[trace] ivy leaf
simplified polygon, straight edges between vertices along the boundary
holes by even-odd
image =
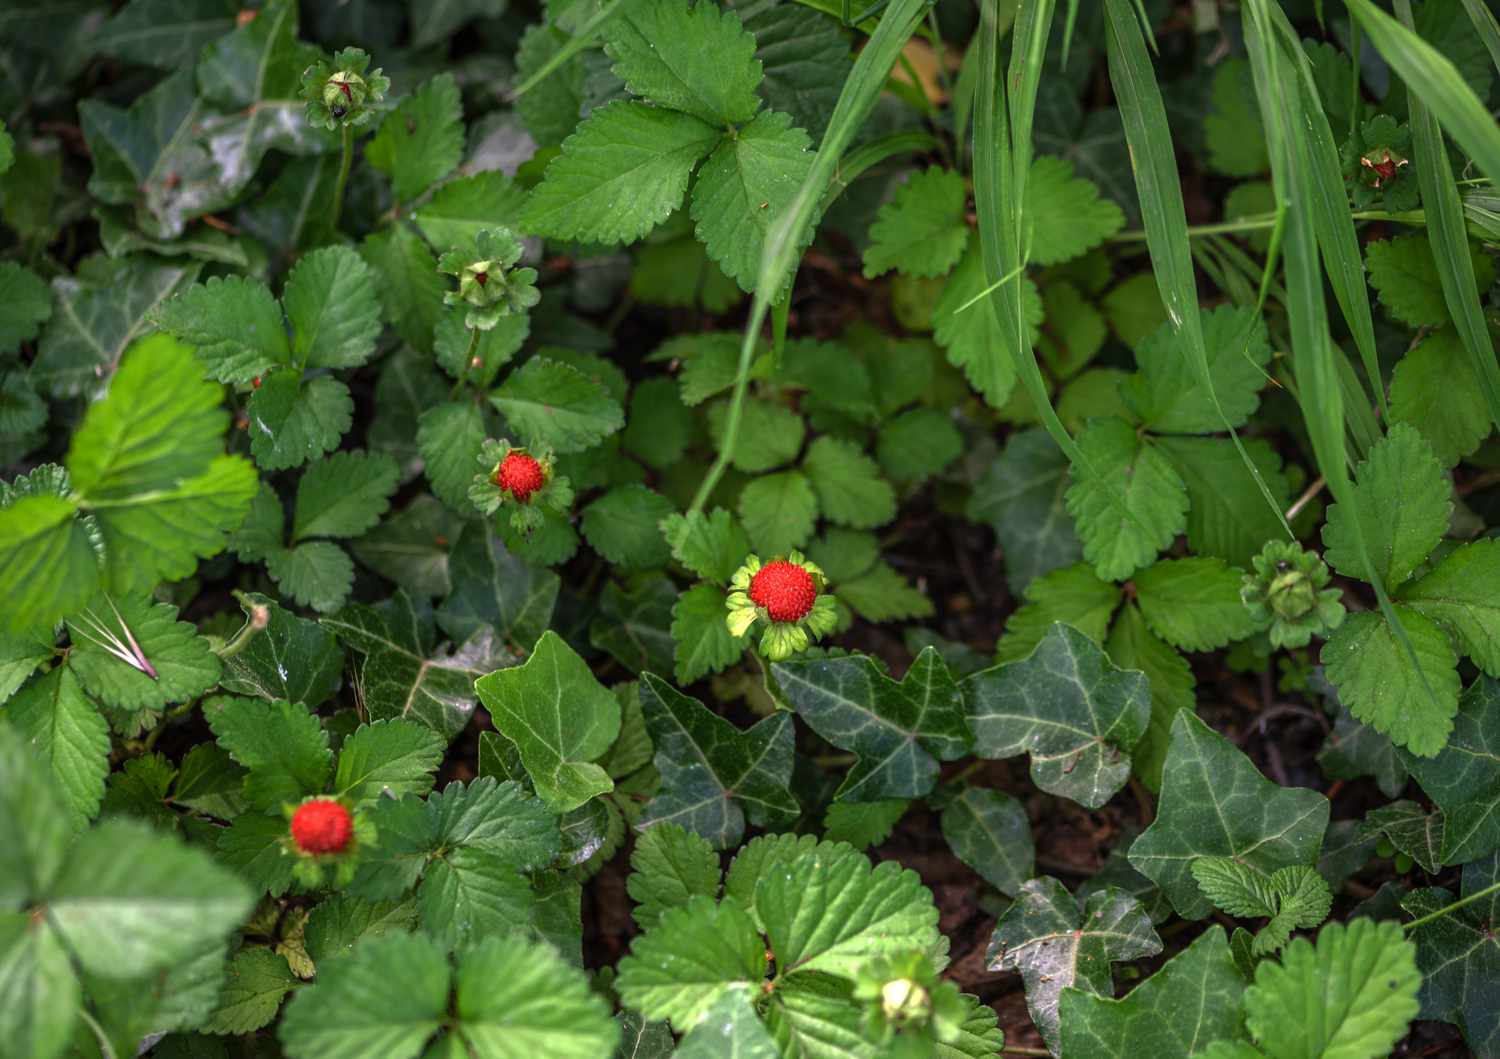
[[[664,574],[637,575],[625,589],[612,581],[606,586],[600,605],[599,615],[589,627],[590,643],[607,652],[636,674],[645,670],[666,672],[674,667],[675,643],[671,629],[673,608],[678,597],[676,587]]]
[[[293,542],[313,537],[355,537],[374,527],[389,508],[389,499],[398,486],[399,471],[394,459],[385,453],[340,452],[311,464],[299,480],[292,535]]]
[[[57,667],[27,685],[9,702],[0,718],[0,726],[9,725],[19,734],[31,758],[45,766],[51,788],[59,795],[72,831],[81,830],[97,812],[104,796],[111,744],[108,725],[84,691],[70,667]]]
[[[661,791],[645,807],[637,827],[644,830],[663,822],[675,822],[707,839],[716,849],[738,846],[747,820],[761,827],[787,826],[801,811],[789,789],[793,763],[793,725],[789,713],[775,713],[744,732],[649,672],[644,674],[641,683],[641,705],[655,750],[655,765],[661,776]]]
[[[1185,527],[1188,504],[1187,488],[1171,463],[1154,444],[1120,418],[1093,419],[1077,439],[1089,468],[1073,467],[1074,480],[1064,498],[1083,544],[1084,555],[1102,579],[1121,580],[1148,564]]]
[[[603,31],[607,53],[614,61],[613,70],[630,92],[662,107],[691,114],[714,126],[748,122],[761,105],[755,91],[762,78],[761,64],[755,57],[756,39],[742,28],[738,14],[702,5],[690,5],[684,0],[650,0],[608,21]]]
[[[625,570],[655,569],[666,565],[671,552],[659,529],[659,524],[675,511],[675,505],[665,497],[642,484],[616,486],[591,503],[583,511],[582,530],[590,545],[613,565]]]
[[[1500,880],[1500,854],[1493,854],[1463,867],[1461,882],[1461,897],[1479,899],[1412,929],[1409,934],[1417,949],[1416,964],[1422,975],[1420,1018],[1446,1021],[1458,1026],[1475,1054],[1493,1054],[1500,1040],[1500,941],[1492,926],[1500,920],[1500,890],[1479,898],[1479,894]],[[1402,900],[1402,908],[1416,917],[1424,917],[1455,903],[1455,895],[1443,887],[1414,890]]]
[[[673,607],[672,635],[676,646],[674,674],[678,684],[688,685],[708,674],[721,672],[743,657],[744,644],[729,633],[725,620],[725,594],[713,585],[699,584],[683,592]]]
[[[33,383],[54,397],[92,395],[98,390],[100,378],[111,375],[129,346],[150,330],[149,318],[153,310],[177,292],[192,284],[201,266],[197,264],[160,264],[153,258],[140,256],[118,259],[90,258],[80,265],[75,277],[58,277],[52,281],[52,296],[56,309],[38,342],[37,356],[28,374]]]
[[[1500,612],[1494,593],[1500,586],[1500,542],[1492,538],[1483,538],[1455,548],[1434,568],[1401,592],[1402,602],[1412,610],[1438,622],[1487,675],[1500,676]]]
[[[252,455],[259,466],[267,470],[277,470],[295,467],[335,449],[352,423],[353,401],[346,384],[330,376],[303,377],[297,370],[277,370],[265,376],[262,385],[253,391],[247,409]]]
[[[607,751],[620,731],[619,701],[596,681],[587,664],[553,631],[542,635],[531,655],[523,665],[500,670],[476,681],[475,688],[501,733],[515,743],[540,797],[555,811],[564,812],[579,807],[593,796],[613,790],[613,780],[593,761]]]
[[[760,476],[746,485],[741,492],[737,511],[753,546],[761,553],[770,555],[785,554],[806,544],[813,534],[819,509],[817,497],[809,480],[801,471],[791,470]]]
[[[1062,1029],[1059,1020],[1059,1006],[1065,988],[1105,998],[1113,998],[1112,963],[1154,955],[1163,949],[1151,921],[1135,897],[1112,886],[1090,894],[1085,904],[1078,901],[1057,879],[1045,876],[1027,881],[995,927],[986,956],[986,966],[994,971],[1019,970],[1025,983],[1028,1011],[1050,1048],[1058,1055]]]
[[[283,294],[285,311],[294,333],[292,353],[299,365],[306,368],[353,368],[364,364],[373,351],[381,329],[380,309],[370,268],[353,249],[336,245],[302,255],[288,275]]]
[[[116,13],[100,28],[93,42],[100,52],[129,63],[167,69],[190,64],[204,45],[234,29],[234,12],[230,6],[217,0],[206,0],[196,3],[161,2],[157,0],[133,0]]]
[[[657,923],[666,911],[686,905],[692,897],[700,895],[712,900],[717,898],[721,880],[719,856],[704,838],[673,823],[661,823],[643,832],[637,839],[630,858],[631,873],[627,879],[627,891],[636,905],[631,914],[640,930],[647,930]]]
[[[685,905],[666,910],[656,923],[632,942],[630,954],[620,961],[616,982],[623,1004],[653,1019],[669,1019],[676,1030],[685,1033],[701,1022],[717,999],[730,989],[760,988],[767,965],[766,947],[749,916],[733,898],[717,903],[702,895],[691,897]]]
[[[467,726],[476,704],[475,681],[509,659],[501,649],[491,628],[480,629],[455,652],[437,651],[432,611],[417,604],[401,589],[392,598],[376,606],[353,604],[322,620],[323,626],[333,631],[348,648],[364,656],[355,673],[366,715],[373,720],[402,718],[419,723],[438,734],[446,744]]]
[[[203,713],[219,745],[250,772],[245,781],[245,793],[250,805],[261,812],[279,814],[285,802],[295,804],[307,796],[325,792],[333,766],[327,733],[304,704],[222,696],[204,703]]]
[[[922,651],[899,683],[891,679],[866,655],[776,663],[771,670],[791,706],[818,734],[837,747],[855,753],[858,759],[845,777],[834,797],[851,801],[875,801],[892,798],[916,798],[930,793],[938,777],[938,760],[955,760],[968,752],[973,740],[965,719],[963,697],[936,649],[929,647]]]
[[[1186,651],[1211,650],[1249,636],[1256,631],[1255,624],[1239,597],[1243,573],[1214,558],[1195,558],[1163,560],[1140,572],[1134,579],[1140,611],[1153,632],[1172,645]]]
[[[1332,733],[1327,737],[1318,755],[1318,762],[1326,776],[1333,779],[1354,779],[1365,775],[1374,778],[1382,793],[1391,798],[1396,798],[1407,785],[1408,771],[1390,739],[1357,720],[1347,709],[1340,707]]]
[[[1418,1010],[1417,994],[1424,981],[1417,969],[1416,950],[1396,922],[1357,918],[1347,925],[1332,922],[1320,931],[1315,945],[1302,938],[1293,941],[1280,962],[1268,959],[1257,964],[1254,983],[1245,993],[1246,1026],[1268,1053],[1277,1056],[1321,1056],[1330,1059],[1366,1059],[1387,1055],[1407,1031]]]
[[[457,83],[451,73],[442,73],[426,82],[386,116],[366,149],[366,157],[370,164],[391,177],[393,191],[398,200],[407,202],[450,173],[459,164],[464,146],[461,97]]]
[[[693,167],[718,144],[722,134],[717,128],[687,114],[636,102],[617,101],[595,110],[563,143],[562,152],[547,166],[542,183],[534,189],[521,219],[523,228],[551,238],[585,240],[609,244],[637,241],[681,205]]]
[[[314,708],[330,697],[338,686],[344,659],[333,633],[315,622],[294,615],[269,598],[254,592],[237,596],[246,615],[246,624],[233,639],[238,649],[226,657],[222,687],[229,692],[304,703]]]
[[[1073,627],[1054,624],[1027,659],[988,669],[967,678],[961,685],[975,739],[975,755],[987,758],[1003,758],[1030,753],[1032,779],[1042,790],[1072,799],[1089,808],[1098,808],[1124,786],[1130,775],[1130,752],[1145,732],[1150,715],[1149,685],[1142,674],[1117,670],[1093,641]]]
[[[1500,726],[1500,682],[1482,675],[1461,695],[1452,735],[1437,756],[1425,758],[1403,753],[1400,759],[1441,812],[1444,824],[1439,861],[1446,864],[1463,864],[1474,861],[1500,848]]]
[[[360,563],[405,589],[415,597],[428,598],[447,596],[452,590],[449,556],[450,544],[459,537],[465,524],[434,497],[421,494],[400,511],[383,519],[374,528],[351,543],[350,549]]]
[[[1311,790],[1282,787],[1264,778],[1245,755],[1190,712],[1181,712],[1174,721],[1163,774],[1162,790],[1156,820],[1130,845],[1130,865],[1159,886],[1182,917],[1197,920],[1211,913],[1213,906],[1193,878],[1190,865],[1197,857],[1229,857],[1266,874],[1289,865],[1313,863],[1328,822],[1329,802]]]
[[[1220,417],[1192,366],[1178,333],[1169,322],[1162,325],[1134,350],[1141,371],[1121,385],[1122,395],[1152,431],[1170,434],[1205,434],[1223,432],[1226,420],[1231,427],[1243,427],[1259,404],[1259,391],[1269,382],[1265,370],[1272,352],[1263,318],[1251,307],[1222,306],[1202,313],[1202,330],[1209,357],[1209,369],[1224,418]]]
[[[713,260],[747,292],[754,292],[758,283],[764,240],[773,222],[783,214],[808,178],[812,163],[809,138],[804,131],[791,125],[791,116],[773,111],[763,111],[731,137],[725,137],[704,163],[693,190],[690,212],[698,235]],[[811,229],[804,236],[811,239]]]
[[[192,346],[214,380],[227,383],[244,383],[278,365],[291,364],[291,350],[281,309],[266,284],[247,276],[212,277],[204,284],[195,284],[162,304],[154,311],[153,320],[161,328]]]
[[[531,566],[506,551],[502,542],[478,522],[466,523],[453,548],[449,572],[455,586],[436,613],[437,625],[456,642],[470,641],[480,630],[491,629],[508,643],[534,644],[550,625],[561,583],[556,573]]]
[[[870,229],[870,241],[864,252],[864,276],[873,279],[894,268],[904,275],[933,278],[947,274],[959,260],[968,244],[969,230],[965,217],[967,192],[962,175],[944,168],[931,168],[914,174],[879,211]]]
[[[1116,204],[1100,196],[1098,187],[1092,181],[1074,176],[1074,163],[1062,158],[1042,155],[1033,159],[1026,187],[1025,213],[1031,228],[1029,235],[1029,260],[1034,264],[1051,265],[1076,258],[1101,243],[1124,227],[1124,214]]]
[[[1031,831],[1024,807],[1014,798],[1000,791],[977,787],[969,787],[944,807],[941,816],[941,828],[945,840],[956,856],[1002,893],[1014,898],[1034,872],[1034,849]]]
[[[1367,812],[1360,831],[1367,836],[1384,836],[1401,852],[1409,856],[1430,874],[1436,874],[1440,869],[1442,849],[1444,845],[1445,819],[1441,812],[1430,813],[1417,803],[1409,800],[1399,800]]]
[[[1041,428],[1011,433],[1000,456],[991,462],[974,488],[967,511],[969,518],[989,523],[1003,547],[1006,582],[1013,594],[1021,594],[1034,579],[1078,560],[1083,552],[1063,503],[1068,484],[1067,459]]]
[[[112,707],[125,710],[160,709],[171,703],[187,702],[211,688],[220,681],[220,661],[192,624],[177,621],[177,608],[136,595],[117,598],[102,597],[67,620],[74,647],[68,656],[68,664],[90,695]]]
[[[537,355],[510,376],[492,395],[492,402],[506,418],[507,423],[530,444],[544,444],[563,454],[584,451],[620,429],[624,425],[623,409],[600,385],[569,364]]]
[[[1074,987],[1063,992],[1059,1006],[1061,1054],[1120,1057],[1150,1054],[1191,1054],[1208,1041],[1241,1038],[1241,1005],[1245,982],[1234,961],[1223,928],[1214,925],[1123,998],[1118,1000]],[[1196,1019],[1185,1019],[1180,1016],[1187,1011],[1200,1013]]]
[[[267,571],[282,593],[300,604],[325,613],[337,610],[343,605],[353,587],[354,571],[353,562],[342,548],[328,541],[311,541],[270,553],[266,560]]]
[[[812,443],[803,462],[803,470],[816,493],[823,516],[833,523],[861,529],[873,528],[890,522],[896,515],[895,490],[880,476],[878,465],[853,443],[824,435]]]
[[[1451,487],[1431,449],[1414,428],[1405,424],[1393,424],[1386,436],[1376,443],[1356,470],[1352,512],[1338,502],[1329,507],[1323,533],[1326,561],[1343,575],[1363,579],[1367,576],[1349,519],[1357,519],[1376,574],[1391,588],[1404,582],[1433,549],[1446,531],[1452,506]]]
[[[1325,643],[1320,654],[1327,679],[1338,689],[1339,697],[1355,717],[1390,737],[1393,742],[1420,756],[1433,756],[1445,746],[1457,710],[1460,686],[1456,656],[1446,635],[1435,622],[1413,609],[1398,603],[1394,609],[1420,666],[1417,670],[1405,647],[1378,612],[1366,611],[1350,615]]]
[[[942,940],[937,928],[938,910],[916,873],[891,860],[874,865],[860,852],[844,844],[822,843],[780,863],[779,870],[762,875],[755,887],[755,915],[761,922],[781,973],[803,974],[820,971],[851,978],[870,957],[912,951],[930,953]]]

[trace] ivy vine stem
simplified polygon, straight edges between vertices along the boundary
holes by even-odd
[[[1452,913],[1460,908],[1500,891],[1500,880],[1470,895],[1461,898],[1454,902],[1403,925],[1403,931],[1409,931]]]
[[[338,226],[348,177],[351,168],[353,148],[353,129],[345,124],[341,131],[342,148],[340,166],[333,197],[331,224],[331,228],[336,231]]]

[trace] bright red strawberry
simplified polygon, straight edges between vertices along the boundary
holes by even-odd
[[[293,840],[301,851],[313,854],[339,853],[347,847],[353,832],[353,823],[348,808],[335,800],[319,799],[306,802],[297,808],[291,819],[290,827]]]
[[[493,480],[495,485],[518,501],[525,502],[545,485],[545,474],[539,461],[530,455],[512,450],[501,462],[494,475]]]
[[[806,616],[812,609],[817,596],[817,587],[810,573],[802,567],[785,560],[774,560],[761,568],[751,579],[748,593],[752,602],[765,608],[771,620],[779,622],[795,622]]]

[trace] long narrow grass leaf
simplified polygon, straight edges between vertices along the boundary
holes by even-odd
[[[511,92],[510,97],[513,101],[534,88],[549,77],[577,54],[594,44],[597,33],[617,12],[627,0],[606,0],[556,53],[551,56],[535,71]]]
[[[1481,0],[1462,0],[1463,5],[1477,33],[1489,52],[1493,63],[1500,71],[1500,23],[1493,12],[1484,5]]]

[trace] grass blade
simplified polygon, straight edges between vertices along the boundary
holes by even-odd
[[[1460,196],[1454,181],[1441,130],[1435,117],[1419,95],[1412,93],[1409,102],[1409,117],[1418,177],[1426,218],[1426,227],[1447,306],[1461,340],[1472,361],[1494,424],[1500,427],[1500,369],[1479,300]],[[1395,11],[1408,29],[1413,25],[1409,0],[1396,0]]]
[[[1463,5],[1477,33],[1484,43],[1496,68],[1500,71],[1500,23],[1494,14],[1479,0],[1462,0]]]
[[[566,63],[575,55],[594,44],[596,35],[606,22],[613,17],[626,0],[607,0],[601,6],[567,42],[537,70],[509,94],[512,102],[538,85]]]

